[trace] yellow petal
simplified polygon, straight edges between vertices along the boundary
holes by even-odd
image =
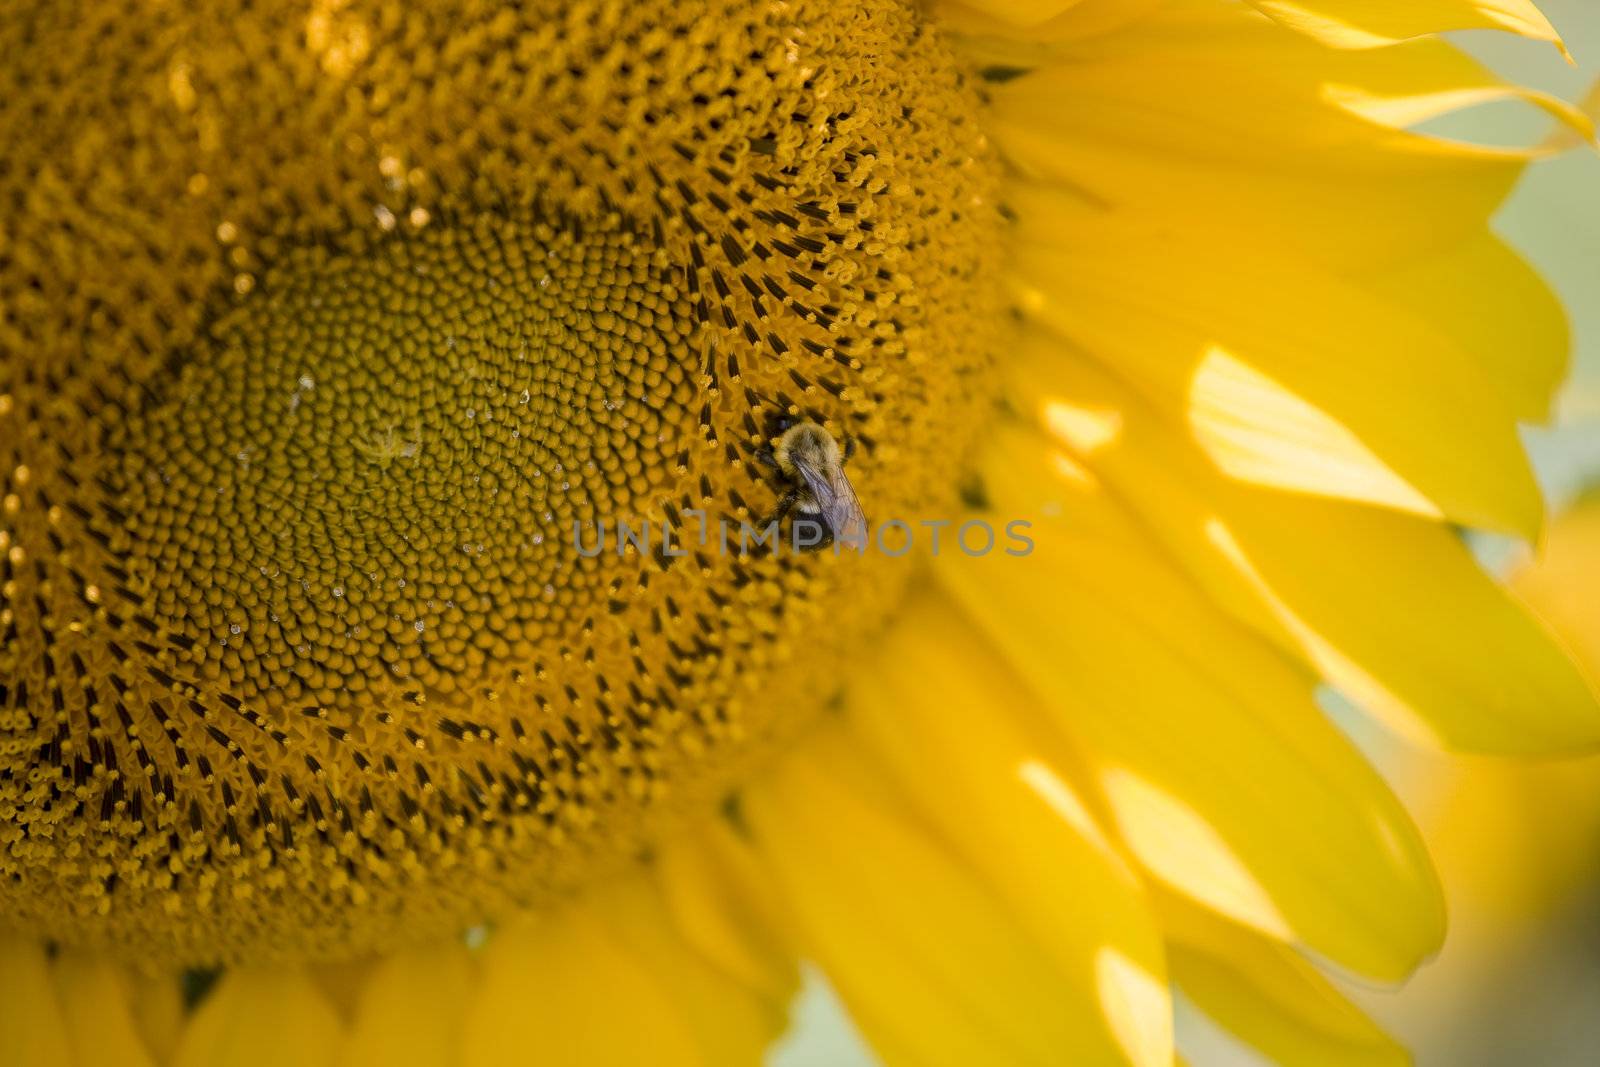
[[[1381,781],[1310,700],[1315,681],[1250,632],[1230,622],[1161,555],[1084,470],[1051,465],[1049,445],[1029,432],[1003,431],[983,469],[995,515],[1032,517],[1036,548],[1027,558],[942,556],[936,572],[1041,697],[1064,730],[1083,741],[1125,841],[1149,872],[1173,889],[1278,939],[1297,941],[1353,970],[1383,979],[1400,979],[1436,948],[1442,935],[1442,904],[1425,852],[1406,815]]]
[[[1188,423],[1216,462],[1233,476],[1283,488],[1361,501],[1535,538],[1544,507],[1503,392],[1475,359],[1429,323],[1293,257],[1238,241],[1224,249],[1099,218],[1070,219],[1058,205],[1029,198],[1018,209],[1027,222],[1014,267],[1018,299],[1041,324],[1131,382],[1171,421]]]
[[[75,1063],[68,1045],[65,1017],[61,1011],[42,946],[31,938],[0,935],[0,1028],[7,1061],[17,1067],[55,1067]]]
[[[1252,5],[1279,22],[1334,47],[1362,49],[1383,46],[1426,34],[1468,29],[1502,29],[1564,48],[1556,31],[1531,0],[1356,0],[1249,0]]]
[[[154,977],[142,976],[130,981],[130,1008],[135,1026],[145,1046],[158,1063],[167,1064],[172,1062],[185,1021],[186,1012],[180,980],[177,975],[159,975]]]
[[[1471,353],[1501,390],[1516,419],[1543,422],[1550,417],[1552,403],[1567,374],[1571,331],[1561,302],[1532,268],[1499,238],[1484,230],[1434,254],[1364,278],[1361,283],[1415,317],[1434,324],[1464,351]]]
[[[1600,745],[1600,709],[1586,680],[1548,633],[1483,572],[1456,535],[1445,527],[1391,512],[1241,486],[1222,477],[1196,446],[1107,371],[1043,339],[1013,361],[1015,403],[1104,479],[1229,613],[1311,662],[1332,684],[1413,737],[1451,747],[1488,752],[1551,753]],[[1085,432],[1086,412],[1116,423],[1114,440]]]
[[[1052,187],[1053,194],[1228,246],[1241,231],[1258,243],[1277,243],[1339,271],[1369,270],[1377,263],[1405,261],[1477,231],[1510,190],[1530,153],[1465,145],[1395,129],[1395,124],[1492,99],[1519,96],[1556,114],[1587,138],[1593,123],[1575,107],[1503,82],[1449,45],[1430,40],[1379,52],[1341,54],[1283,32],[1238,6],[1174,5],[1112,37],[1035,56],[1042,68],[994,87],[991,130],[999,147],[1025,176]]]
[[[928,833],[859,755],[857,742],[828,724],[744,794],[744,806],[758,848],[769,864],[792,910],[802,949],[822,967],[861,1030],[890,1067],[966,1067],[975,1063],[1099,1065],[1129,1062],[1109,1028],[1093,1035],[1081,1027],[1082,1006],[1049,950],[947,847]],[[1162,981],[1108,948],[1105,960],[1107,998],[1139,1006],[1158,996]]]
[[[1521,100],[1557,119],[1580,140],[1592,141],[1595,135],[1594,121],[1583,108],[1541,91],[1503,81],[1475,61],[1445,42],[1426,40],[1397,46],[1378,55],[1398,60],[1394,64],[1380,67],[1357,85],[1334,81],[1323,84],[1322,93],[1325,100],[1374,122],[1398,128],[1411,127],[1447,113],[1502,101]],[[1531,159],[1557,151],[1545,141],[1524,150]],[[1419,83],[1416,75],[1422,71],[1451,75],[1435,84]]]
[[[370,956],[361,958],[320,961],[309,964],[306,971],[316,982],[325,999],[332,1008],[342,1026],[347,1026],[354,1018],[359,1000],[378,961]]]
[[[536,1051],[540,1067],[634,1067],[642,1062],[668,1067],[702,1064],[701,1053],[688,1021],[663,986],[675,976],[654,976],[644,971],[589,910],[577,903],[554,914],[523,917],[495,931],[483,952],[481,986],[469,1009],[461,1067],[496,1067],[529,1059]]]
[[[1579,129],[1572,126],[1562,126],[1552,133],[1541,147],[1545,152],[1554,153],[1562,152],[1578,147],[1584,140]],[[1600,79],[1596,79],[1581,98],[1577,101],[1576,106],[1589,121],[1592,127],[1600,128]],[[1588,139],[1593,143],[1593,136]]]
[[[966,12],[955,10],[945,13],[958,16],[966,13],[1000,21],[1011,26],[1022,27],[1030,26],[1047,21],[1078,5],[1081,0],[961,0],[961,2],[940,5],[953,9],[965,8]]]
[[[1470,982],[1505,959],[1503,954],[1543,937],[1600,881],[1600,851],[1591,847],[1600,837],[1600,758],[1538,762],[1446,757],[1413,748],[1384,753],[1385,769],[1405,790],[1450,892],[1452,931],[1437,967],[1428,969],[1423,998],[1436,997],[1458,982]]]
[[[67,951],[55,960],[52,969],[60,1005],[76,1064],[113,1064],[117,1067],[153,1067],[155,1060],[138,1032],[131,1010],[127,976],[105,958]]]
[[[1247,517],[1228,528],[1212,527],[1210,537],[1231,566],[1256,587],[1328,677],[1364,705],[1418,739],[1465,751],[1523,755],[1571,754],[1600,745],[1600,710],[1593,688],[1555,639],[1488,578],[1453,531],[1395,514],[1292,497],[1273,502],[1275,530],[1258,539]],[[1396,590],[1377,611],[1363,591],[1384,592]],[[1285,531],[1317,531],[1297,544]]]
[[[1536,565],[1521,569],[1515,577],[1514,588],[1568,643],[1581,663],[1596,675],[1600,675],[1600,557],[1600,489],[1575,502],[1551,530]]]
[[[1278,489],[1320,494],[1378,504],[1432,518],[1442,517],[1435,505],[1389,467],[1348,428],[1274,379],[1220,346],[1212,346],[1197,361],[1190,383],[1187,415],[1192,437],[1222,472],[1235,480]]]
[[[456,1063],[467,1004],[472,993],[472,973],[466,945],[454,942],[414,949],[402,949],[383,958],[370,971],[360,989],[343,1063],[348,1067],[452,1067]]]
[[[1055,16],[1020,24],[1010,13],[1012,5],[1002,0],[989,0],[979,3],[943,0],[935,4],[942,30],[953,39],[956,46],[981,63],[1027,66],[1054,56],[1061,45],[1104,35],[1147,16],[1170,0],[1074,0],[1046,5],[1057,9]]]
[[[905,603],[902,620],[849,688],[849,725],[915,806],[1053,956],[1063,980],[1063,1013],[1080,1004],[1090,1011],[1075,1023],[1084,1033],[1077,1045],[1111,1040],[1133,1064],[1166,1066],[1172,1057],[1171,1010],[1166,994],[1161,946],[1141,884],[1102,831],[1067,766],[1072,762],[1057,738],[1029,712],[1038,701],[1017,682],[1005,662],[984,646],[984,637],[941,596],[926,591]]]
[[[673,922],[687,942],[730,977],[777,1004],[787,1004],[798,990],[797,961],[782,929],[782,917],[772,891],[746,841],[736,839],[725,818],[706,818],[662,846],[654,869]]]
[[[786,1006],[727,976],[680,938],[655,885],[641,872],[632,872],[611,883],[590,887],[575,901],[552,912],[525,915],[493,933],[481,957],[482,979],[468,1011],[462,1067],[499,1067],[536,1053],[540,1067],[633,1067],[645,1063],[667,1067],[754,1067],[784,1024]]]
[[[1169,895],[1162,897],[1161,908],[1174,984],[1213,1021],[1276,1062],[1304,1067],[1403,1067],[1410,1062],[1408,1054],[1295,950]]]
[[[785,1030],[792,986],[775,996],[730,977],[697,952],[680,936],[656,886],[643,878],[623,879],[597,893],[593,906],[603,917],[609,932],[645,970],[667,986],[682,1015],[687,1019],[702,1050],[699,1062],[715,1067],[755,1067],[763,1061],[766,1048]]]
[[[314,979],[302,969],[283,967],[245,967],[227,970],[187,1022],[174,1061],[176,1067],[291,1067],[332,1067],[343,1051],[344,1035],[334,1011]]]

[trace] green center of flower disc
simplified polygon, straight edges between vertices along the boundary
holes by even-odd
[[[1000,314],[996,175],[978,121],[979,98],[912,4],[723,2],[488,6],[255,4],[222,18],[53,5],[0,30],[7,153],[0,202],[22,206],[0,264],[0,479],[0,634],[0,912],[48,936],[176,961],[347,954],[461,927],[567,887],[635,852],[670,813],[716,799],[759,754],[833,695],[847,654],[891,607],[909,565],[874,557],[724,552],[716,530],[763,522],[787,486],[759,457],[786,419],[811,418],[859,445],[849,472],[870,515],[916,519],[948,503],[961,456],[983,416]],[[650,550],[583,552],[620,523],[652,529]]]

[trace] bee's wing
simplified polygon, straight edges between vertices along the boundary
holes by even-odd
[[[867,548],[868,522],[856,492],[842,469],[835,469],[833,480],[835,492],[832,506],[827,509],[827,516],[836,540],[858,550]]]
[[[863,549],[867,543],[867,521],[857,495],[842,468],[835,468],[826,474],[816,470],[806,463],[795,463],[796,468],[814,496],[836,542]]]

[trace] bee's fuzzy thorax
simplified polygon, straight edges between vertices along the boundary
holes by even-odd
[[[802,422],[791,427],[782,434],[774,455],[784,473],[793,476],[797,462],[809,465],[815,469],[826,469],[840,465],[843,459],[838,443],[823,427],[813,422]]]

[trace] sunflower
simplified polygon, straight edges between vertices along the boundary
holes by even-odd
[[[1522,0],[1057,0],[913,3],[909,0],[535,0],[526,4],[260,0],[245,4],[33,4],[0,23],[0,584],[0,1023],[10,1062],[63,1064],[750,1064],[781,1033],[801,960],[819,966],[888,1064],[1171,1064],[1174,994],[1285,1063],[1400,1062],[1404,1053],[1335,990],[1322,966],[1392,983],[1438,948],[1444,914],[1426,851],[1398,802],[1314,703],[1324,680],[1410,735],[1468,751],[1551,754],[1600,742],[1600,715],[1586,681],[1536,621],[1479,571],[1456,532],[1465,525],[1534,539],[1542,514],[1516,425],[1545,415],[1565,359],[1561,308],[1485,221],[1538,150],[1486,149],[1408,132],[1420,120],[1484,100],[1523,99],[1592,136],[1578,110],[1500,81],[1427,33],[1484,26],[1556,42],[1551,26]],[[800,422],[847,446],[847,478],[878,528],[869,551],[746,550],[718,535],[763,523],[791,488],[772,450]]]

